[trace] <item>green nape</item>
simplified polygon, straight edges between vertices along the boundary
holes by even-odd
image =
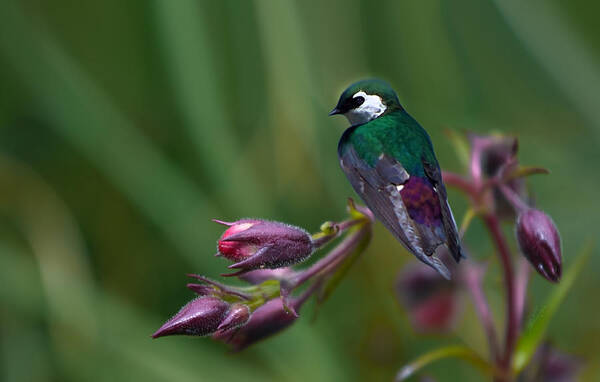
[[[365,124],[349,128],[340,143],[340,154],[343,154],[350,144],[354,147],[359,157],[366,162],[369,166],[374,167],[381,153],[389,155],[399,161],[410,175],[425,176],[422,159],[437,166],[437,162],[431,141],[427,133],[409,114],[402,110],[397,110],[373,120]]]

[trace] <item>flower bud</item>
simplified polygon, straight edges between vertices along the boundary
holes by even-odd
[[[255,225],[261,222],[257,220],[246,219],[231,223],[215,220],[218,223],[229,226],[229,227],[222,235],[218,242],[218,251],[217,256],[221,255],[230,260],[238,262],[251,256],[256,252],[257,248],[251,245],[237,241],[229,241],[227,238],[250,228]]]
[[[517,238],[521,251],[537,271],[546,279],[553,282],[558,282],[561,276],[562,265],[560,236],[554,223],[550,217],[540,210],[530,208],[520,214],[517,220],[516,231]]]
[[[247,323],[250,317],[250,309],[245,305],[240,303],[236,303],[231,306],[229,311],[226,316],[217,329],[219,331],[224,331],[237,328]]]
[[[237,262],[228,267],[241,269],[245,271],[260,268],[278,268],[297,263],[303,261],[311,255],[314,249],[312,238],[307,232],[300,228],[281,223],[261,220],[251,220],[247,219],[231,223],[216,221],[229,226],[218,242],[218,254]]]
[[[468,138],[470,142],[471,150],[471,157],[476,161],[473,165],[472,172],[476,175],[479,173],[487,177],[494,177],[500,169],[510,160],[515,157],[518,149],[518,143],[515,137],[499,135],[480,135],[473,133],[469,133]]]
[[[232,329],[216,332],[213,336],[214,339],[220,340],[231,345],[235,351],[240,351],[254,343],[270,336],[288,327],[295,321],[297,317],[290,313],[286,312],[281,298],[276,298],[267,302],[255,310],[246,324],[238,329]],[[294,308],[299,310],[299,304],[294,303]]]
[[[432,268],[418,264],[412,264],[405,267],[400,274],[396,283],[396,292],[401,303],[408,312],[413,327],[420,332],[443,332],[449,330],[452,326],[459,310],[459,303],[456,291],[456,285],[454,281],[445,279]]]
[[[520,380],[529,381],[562,382],[577,381],[581,372],[583,364],[583,360],[570,354],[567,354],[557,349],[547,342],[539,346],[531,361],[520,376]]]
[[[199,297],[189,302],[176,314],[158,329],[152,336],[154,338],[171,335],[185,335],[204,336],[215,332],[223,321],[229,310],[229,304],[219,298],[213,297]]]
[[[471,146],[471,175],[475,178],[491,178],[497,175],[506,166],[517,167],[518,165],[516,158],[518,147],[518,142],[516,138],[508,136],[498,135],[478,135],[471,132],[468,136]],[[514,219],[515,215],[515,210],[512,205],[496,187],[493,191],[493,198],[495,211],[498,216],[503,219]],[[524,180],[521,178],[515,178],[505,184],[516,194],[522,198],[527,198]]]

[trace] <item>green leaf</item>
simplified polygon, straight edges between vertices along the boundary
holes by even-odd
[[[464,134],[460,133],[455,130],[451,129],[445,129],[444,133],[448,137],[456,152],[458,158],[463,168],[467,169],[469,165],[470,150],[468,142]]]
[[[561,281],[552,292],[544,305],[531,319],[518,340],[513,363],[513,369],[517,374],[528,364],[543,339],[550,321],[560,305],[592,252],[592,245],[588,244],[582,251]]]
[[[518,178],[523,177],[539,174],[549,174],[550,172],[548,169],[540,167],[528,166],[520,166],[509,174],[507,176],[505,180],[508,181]]]
[[[474,218],[475,217],[476,217],[478,213],[476,209],[469,207],[464,216],[461,223],[459,232],[460,232],[461,237],[465,235],[464,234],[470,225]]]
[[[492,375],[497,374],[495,368],[471,349],[462,345],[452,345],[433,350],[420,356],[419,357],[403,367],[396,376],[395,381],[401,381],[405,380],[427,365],[438,360],[446,358],[457,358],[467,362],[487,375]]]

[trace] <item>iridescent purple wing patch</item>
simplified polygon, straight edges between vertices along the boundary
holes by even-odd
[[[440,226],[442,223],[440,201],[432,185],[428,179],[416,176],[411,176],[407,182],[403,186],[400,192],[403,201],[411,219],[420,224],[428,226]]]

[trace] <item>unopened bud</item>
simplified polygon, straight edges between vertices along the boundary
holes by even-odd
[[[518,164],[517,158],[518,142],[516,138],[502,135],[478,135],[471,132],[468,136],[471,146],[471,176],[480,180],[495,177],[502,170],[507,171],[507,165],[511,168],[516,168]],[[515,208],[497,188],[494,188],[492,193],[495,213],[502,219],[514,219],[515,215]],[[519,197],[526,199],[527,195],[525,184],[523,178],[515,178],[505,184]]]
[[[176,314],[158,329],[152,336],[154,338],[171,335],[185,335],[204,336],[215,332],[224,319],[229,309],[229,304],[219,298],[213,297],[200,297],[191,301],[187,304]]]
[[[531,380],[549,382],[565,382],[578,381],[583,367],[583,359],[563,352],[553,347],[550,343],[546,342],[539,346],[530,363],[522,374],[522,380],[527,381]]]
[[[226,316],[217,329],[219,331],[224,331],[237,328],[247,323],[250,317],[250,309],[245,305],[240,303],[236,303],[231,306],[229,311]]]
[[[562,265],[560,236],[554,223],[550,217],[540,210],[530,208],[520,214],[517,221],[516,230],[516,235],[521,251],[537,271],[546,279],[553,282],[558,282],[561,276]]]
[[[237,262],[228,267],[235,269],[249,270],[261,268],[279,268],[303,261],[312,254],[314,247],[311,236],[304,229],[282,223],[260,220],[241,220],[233,223],[216,222],[229,226],[218,242],[219,254],[231,260]]]
[[[270,336],[288,327],[298,318],[292,314],[287,312],[283,305],[281,298],[276,298],[267,302],[255,310],[246,324],[238,329],[233,329],[216,332],[213,338],[217,339],[232,345],[235,351],[239,351],[258,341]],[[294,306],[295,309],[299,309],[299,306]]]

